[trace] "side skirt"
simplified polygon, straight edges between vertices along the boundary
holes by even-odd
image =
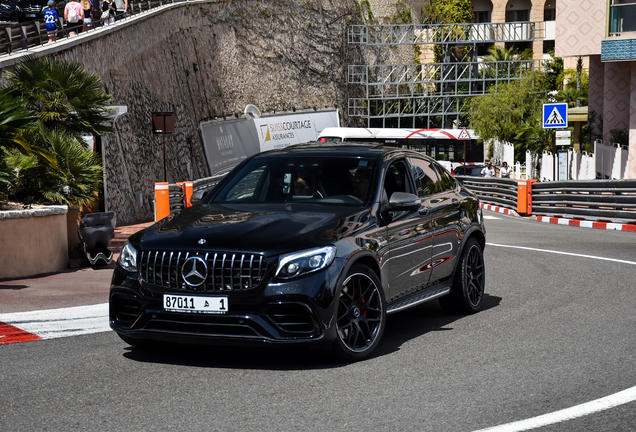
[[[447,286],[434,290],[425,292],[406,299],[404,299],[390,305],[387,309],[387,314],[391,314],[414,306],[434,299],[450,293],[451,287]]]

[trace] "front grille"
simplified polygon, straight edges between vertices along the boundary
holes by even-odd
[[[262,255],[254,254],[212,253],[195,253],[176,251],[142,251],[139,258],[140,277],[143,282],[161,287],[189,292],[224,292],[238,290],[247,290],[258,287],[264,279],[267,266],[266,260]],[[184,278],[183,267],[188,259],[196,256],[205,262],[206,269],[196,268],[201,275],[205,269],[207,275],[200,285],[195,286],[188,284]]]
[[[38,13],[42,11],[43,7],[44,6],[32,5],[27,5],[25,6],[20,6],[20,10],[24,13]]]

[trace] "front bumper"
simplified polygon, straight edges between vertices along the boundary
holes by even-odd
[[[129,338],[141,340],[152,340],[173,343],[233,345],[269,345],[308,344],[317,345],[330,343],[336,338],[335,317],[337,302],[335,296],[340,267],[336,260],[328,269],[287,282],[270,281],[257,288],[244,292],[225,292],[229,301],[229,309],[227,314],[208,314],[169,312],[163,309],[163,293],[176,293],[176,291],[150,289],[137,279],[117,266],[113,275],[110,292],[110,326],[116,332]]]

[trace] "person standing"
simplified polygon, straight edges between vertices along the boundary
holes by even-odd
[[[69,23],[70,32],[69,30],[69,36],[76,36],[78,32],[80,32],[83,25],[84,15],[84,11],[82,5],[76,0],[72,0],[66,4],[64,12],[64,16],[65,22]]]
[[[54,8],[54,0],[48,0],[48,6],[44,13],[44,18],[46,26],[48,38],[49,43],[56,41],[57,33],[58,29],[57,24],[59,17],[57,12]]]
[[[116,5],[112,2],[108,0],[103,1],[102,9],[103,13],[102,14],[102,21],[103,25],[113,24],[114,22],[117,9]]]
[[[115,3],[116,7],[118,13],[115,20],[119,20],[125,17],[128,7],[128,0],[114,0],[114,5]]]
[[[502,168],[500,168],[500,174],[501,178],[510,178],[512,170],[512,168],[507,166],[509,165],[504,160]]]
[[[82,32],[86,32],[88,30],[92,28],[92,24],[91,9],[92,7],[91,0],[81,0],[81,3],[84,13],[83,25]]]
[[[492,167],[492,162],[489,161],[486,167],[482,169],[481,174],[482,177],[490,178],[495,176],[495,170],[493,166]]]

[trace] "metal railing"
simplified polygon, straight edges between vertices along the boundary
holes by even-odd
[[[567,218],[578,218],[598,220],[610,220],[616,222],[636,222],[636,180],[599,180],[579,181],[574,180],[555,182],[532,182],[531,192],[532,214],[537,215],[555,216]],[[456,176],[457,180],[478,196],[481,202],[517,210],[518,188],[516,180],[495,178],[485,178],[465,176]]]
[[[518,180],[501,178],[485,178],[470,176],[455,176],[456,179],[468,189],[477,195],[481,202],[495,205],[511,209],[516,211],[517,207],[518,193]]]
[[[479,23],[457,24],[416,24],[394,25],[353,25],[349,27],[348,40],[349,44],[376,45],[395,45],[485,43],[534,41],[536,39],[542,39],[545,33],[544,22],[507,22],[505,23]]]
[[[636,221],[636,180],[593,180],[585,181],[536,182],[532,186],[532,214],[543,214],[553,216],[571,216],[632,222]]]
[[[21,23],[3,26],[0,27],[0,58],[4,55],[10,55],[34,47],[48,43],[48,38],[46,26],[43,20],[35,20]],[[116,16],[115,24],[164,5],[187,2],[189,0],[155,0],[153,1],[135,1],[129,2],[129,7],[127,13],[120,12]],[[56,35],[58,41],[70,37],[70,32],[77,32],[83,30],[83,25],[66,23],[61,13],[60,15],[58,29]],[[103,20],[101,18],[92,20],[91,28],[85,31],[89,32],[94,29],[109,25],[107,19]]]
[[[609,220],[615,222],[636,222],[636,180],[594,180],[590,181],[534,182],[531,189],[532,215],[541,215],[599,220]],[[485,178],[470,176],[456,176],[457,181],[477,196],[482,203],[503,207],[516,211],[519,193],[518,181],[513,179],[495,178]],[[169,190],[170,214],[176,213],[184,208],[184,194],[180,185],[170,183]],[[227,175],[223,174],[193,181],[193,191],[210,190]]]

